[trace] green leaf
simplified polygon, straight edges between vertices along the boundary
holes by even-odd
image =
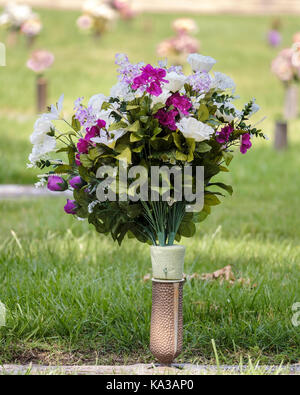
[[[201,104],[198,110],[198,120],[202,122],[204,122],[208,120],[210,115],[207,106],[205,104]]]
[[[111,105],[111,103],[107,102],[103,102],[101,109],[102,110],[106,110],[110,109]]]
[[[233,155],[231,153],[224,151],[222,151],[222,155],[225,161],[226,165],[226,166],[230,166],[229,165],[231,162],[233,158]]]
[[[202,211],[198,213],[194,213],[193,222],[198,223],[199,223],[205,220],[209,214],[209,213],[203,210]]]
[[[83,167],[84,166],[86,168],[91,168],[93,166],[93,162],[89,157],[87,154],[81,154],[80,157],[80,161]]]
[[[158,103],[157,103],[153,106],[152,113],[155,114],[161,109],[165,107],[165,104],[164,104],[160,102]]]
[[[143,139],[144,138],[135,133],[131,133],[130,136],[130,142],[135,143],[133,142],[137,142]]]
[[[205,193],[204,202],[205,205],[213,206],[218,205],[222,202],[212,193]]]
[[[181,161],[187,161],[188,157],[189,156],[177,150],[176,153],[176,160]]]
[[[131,152],[130,148],[128,147],[126,148],[117,156],[116,155],[116,159],[117,159],[121,161],[125,159],[126,159],[127,163],[130,164],[132,163]]]
[[[81,125],[79,121],[75,118],[75,115],[73,115],[72,120],[72,128],[77,132],[81,130]]]
[[[176,132],[172,133],[174,142],[176,146],[179,150],[182,150],[183,149],[181,141],[182,139],[180,134],[178,133],[174,133]]]
[[[111,124],[108,130],[109,131],[117,130],[118,129],[122,129],[127,127],[127,123],[123,121],[118,121],[120,122],[116,122],[112,124]]]
[[[138,120],[136,121],[126,129],[129,131],[132,132],[138,132],[140,129],[140,123]]]
[[[66,173],[72,170],[72,167],[68,165],[60,165],[58,166],[54,169],[55,173],[59,174]]]
[[[127,111],[134,110],[140,108],[140,106],[138,105],[127,105],[126,109]]]
[[[233,194],[233,190],[232,186],[219,182],[215,182],[217,183],[209,183],[208,186],[217,186],[225,190],[231,195]]]
[[[195,234],[196,230],[196,227],[194,223],[192,222],[187,222],[183,221],[180,226],[178,232],[181,236],[186,237],[191,237]]]
[[[197,145],[196,151],[200,153],[210,152],[209,151],[213,148],[210,145],[204,142],[202,142],[198,144]]]

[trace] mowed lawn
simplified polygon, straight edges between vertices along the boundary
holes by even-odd
[[[0,300],[7,306],[7,326],[0,329],[0,363],[16,362],[71,363],[121,363],[153,360],[148,349],[151,303],[151,282],[143,282],[143,276],[151,271],[148,246],[127,240],[120,248],[109,239],[99,235],[85,222],[79,222],[63,213],[64,198],[0,201]],[[238,153],[231,166],[231,173],[223,175],[222,179],[234,186],[234,195],[226,199],[198,229],[196,237],[182,241],[187,247],[185,270],[187,274],[212,272],[230,264],[237,278],[249,278],[252,286],[195,280],[187,281],[184,288],[184,351],[178,360],[189,362],[216,363],[210,339],[215,341],[221,363],[238,363],[249,359],[274,364],[299,362],[300,353],[300,328],[292,325],[292,304],[300,301],[299,276],[300,250],[299,244],[300,232],[299,201],[300,179],[300,122],[295,120],[291,125],[289,151],[278,153],[273,150],[272,140],[256,144],[245,157]],[[65,112],[71,114],[74,98],[102,92],[107,94],[116,77],[113,57],[116,52],[127,52],[132,60],[156,61],[155,50],[157,42],[171,34],[170,24],[175,15],[143,15],[130,23],[120,22],[114,31],[98,42],[76,31],[75,20],[79,13],[42,10],[41,14],[46,27],[38,45],[53,51],[56,56],[55,66],[47,75],[51,81],[50,98],[53,102],[64,92],[66,96]],[[262,126],[272,139],[274,119],[280,115],[283,93],[280,85],[269,71],[269,64],[276,52],[265,45],[264,38],[271,19],[264,17],[196,16],[203,52],[218,59],[216,70],[228,73],[236,80],[241,103],[254,96],[262,107],[261,116],[269,117]],[[34,119],[34,75],[24,67],[28,51],[21,45],[8,50],[7,67],[0,70],[0,116],[1,156],[0,183],[34,183],[34,171],[26,169],[26,159],[30,150],[28,140]],[[284,41],[288,46],[292,34],[299,29],[297,18],[283,17]]]

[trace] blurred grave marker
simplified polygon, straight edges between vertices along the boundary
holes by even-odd
[[[6,49],[5,44],[0,42],[0,66],[5,67],[6,65]]]

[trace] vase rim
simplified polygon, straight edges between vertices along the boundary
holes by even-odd
[[[186,247],[182,245],[179,245],[175,244],[177,245],[165,246],[150,246],[151,249],[164,249],[164,250],[168,249],[172,249],[176,248],[181,249],[185,249]]]

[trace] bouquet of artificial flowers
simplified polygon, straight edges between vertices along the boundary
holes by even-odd
[[[204,220],[211,211],[211,207],[220,203],[223,190],[232,193],[231,186],[211,180],[221,172],[227,172],[236,145],[243,155],[251,148],[253,137],[264,137],[263,133],[250,124],[249,119],[259,108],[253,99],[239,111],[234,105],[235,84],[229,76],[219,72],[210,73],[216,62],[213,58],[193,53],[187,58],[192,70],[190,75],[185,75],[180,66],[169,66],[163,61],[157,66],[141,63],[131,64],[126,55],[120,54],[116,56],[120,81],[111,89],[110,97],[99,93],[92,97],[85,106],[83,98],[76,99],[72,120],[65,119],[62,114],[63,97],[36,121],[31,139],[33,150],[29,157],[30,165],[44,170],[39,185],[46,183],[51,191],[72,190],[74,198],[65,205],[65,212],[89,221],[99,233],[109,234],[120,243],[126,235],[160,246],[171,245],[182,236],[191,237],[195,231],[195,223]],[[175,178],[163,179],[163,187],[148,187],[153,169],[161,167],[171,171],[191,169],[184,183],[177,185]],[[197,172],[198,167],[203,169],[203,203],[197,210],[189,210],[196,196]],[[185,199],[182,193],[187,184],[191,186],[193,199]],[[173,196],[163,197],[166,187]],[[61,160],[62,154],[67,159]]]
[[[188,54],[197,52],[200,48],[200,44],[198,40],[190,35],[197,31],[197,26],[194,20],[187,18],[178,18],[173,22],[172,27],[175,32],[175,36],[168,39],[164,40],[158,45],[157,49],[157,53],[159,57],[167,57],[172,60],[178,64],[182,64]]]
[[[297,117],[298,113],[298,86],[300,79],[300,43],[297,39],[297,37],[295,34],[294,40],[294,44],[289,48],[283,49],[273,61],[271,67],[272,72],[277,76],[280,81],[282,81],[285,90],[285,94],[284,115],[285,119],[292,119]]]
[[[111,26],[117,16],[117,13],[108,0],[86,0],[83,5],[83,13],[77,20],[77,25],[81,30],[92,31],[96,35],[100,35],[107,31]]]
[[[19,31],[29,38],[34,37],[38,35],[42,29],[42,24],[38,15],[31,10],[30,6],[18,4],[10,3],[5,7],[4,11],[0,17],[0,25],[6,26],[10,30],[19,32]]]

